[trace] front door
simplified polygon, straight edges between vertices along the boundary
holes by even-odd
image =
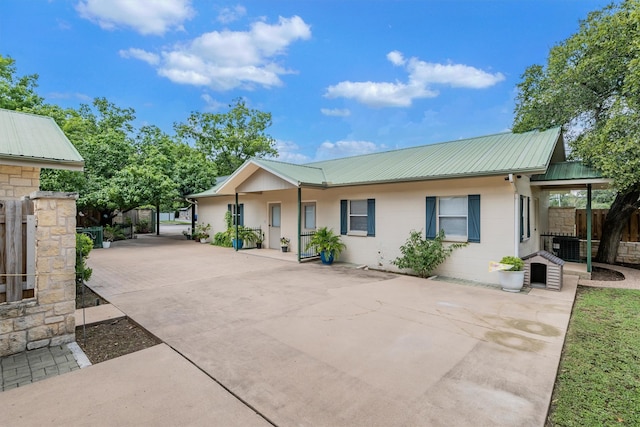
[[[281,210],[281,206],[278,202],[277,204],[269,204],[269,214],[270,218],[269,225],[269,248],[275,249],[280,247]]]

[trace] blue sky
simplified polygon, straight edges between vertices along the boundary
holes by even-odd
[[[369,1],[295,0],[289,1],[109,0],[0,0],[0,54],[16,59],[19,75],[39,73],[39,92],[49,102],[71,108],[103,96],[118,106],[136,109],[136,125],[153,124],[173,135],[173,123],[185,121],[191,111],[225,112],[234,98],[243,97],[250,107],[272,113],[274,123],[267,132],[276,139],[281,160],[301,163],[509,131],[512,123],[516,85],[526,67],[535,63],[544,64],[550,47],[574,33],[589,11],[604,7],[609,1],[583,0],[511,0]]]

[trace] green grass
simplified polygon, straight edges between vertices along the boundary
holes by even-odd
[[[634,290],[589,288],[579,287],[574,306],[552,399],[547,426],[640,426],[640,291]]]

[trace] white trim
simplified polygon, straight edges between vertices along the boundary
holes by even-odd
[[[530,181],[530,186],[567,186],[576,185],[599,184],[612,184],[614,180],[606,178],[599,178],[595,179],[582,179],[564,180],[542,181]]]

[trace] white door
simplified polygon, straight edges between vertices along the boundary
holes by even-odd
[[[281,206],[278,202],[278,204],[270,204],[269,211],[270,220],[269,223],[269,248],[275,249],[280,247],[281,210]]]

